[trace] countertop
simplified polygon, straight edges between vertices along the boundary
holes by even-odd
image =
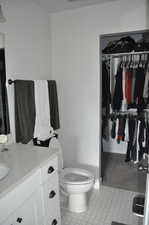
[[[0,152],[0,162],[4,163],[8,164],[7,165],[10,169],[8,175],[0,181],[0,198],[4,196],[10,191],[15,188],[18,184],[22,183],[24,179],[32,174],[41,167],[50,159],[55,158],[58,152],[58,149],[51,149],[43,147],[38,147],[30,145],[18,144],[7,145],[8,151],[4,152]]]

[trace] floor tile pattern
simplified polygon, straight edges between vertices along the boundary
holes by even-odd
[[[125,224],[130,225],[142,225],[142,219],[135,216],[132,212],[132,204],[133,198],[137,193],[120,189],[113,188],[104,186],[100,186],[100,190],[94,190],[91,195],[90,197],[89,206],[88,210],[84,213],[70,213],[67,208],[67,199],[63,197],[61,201],[61,205],[62,225],[111,225],[112,221],[114,221]]]

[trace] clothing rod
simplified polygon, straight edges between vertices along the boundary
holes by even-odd
[[[135,52],[121,53],[107,54],[102,54],[102,57],[112,57],[112,58],[124,56],[136,55],[149,54],[149,51],[144,51],[140,52]]]

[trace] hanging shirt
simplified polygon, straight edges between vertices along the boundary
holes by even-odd
[[[136,143],[136,160],[134,162],[135,164],[139,162],[139,136],[140,126],[141,122],[139,120],[138,122],[138,126],[137,124],[136,128],[135,132],[136,130],[135,134],[136,140],[135,139]]]
[[[136,80],[135,85],[134,96],[134,100],[136,105],[138,109],[138,111],[142,111],[144,107],[143,91],[144,87],[145,77],[145,72],[143,68],[140,68],[136,69]]]
[[[125,90],[126,76],[126,70],[124,66],[122,74],[122,84],[123,94],[123,98],[121,110],[124,111],[128,110],[127,109],[127,102]]]
[[[122,105],[123,95],[122,80],[122,72],[123,72],[122,68],[119,67],[117,73],[117,75],[115,77],[116,81],[115,86],[113,99],[112,106],[113,110],[120,110]]]
[[[143,92],[143,98],[148,98],[149,96],[148,90],[149,78],[149,72],[148,69],[145,75],[145,80]]]
[[[136,71],[137,70],[133,69],[132,76],[132,86],[131,95],[132,103],[134,103],[134,93],[135,87],[136,75]]]
[[[126,77],[125,80],[125,92],[127,103],[128,105],[132,103],[132,86],[133,74],[132,70],[127,70],[125,76]]]

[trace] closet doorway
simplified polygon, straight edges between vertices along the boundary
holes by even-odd
[[[102,148],[101,157],[101,173],[103,185],[127,190],[136,192],[145,193],[146,183],[146,176],[148,168],[149,158],[149,31],[142,31],[114,34],[100,36],[101,62],[102,86],[102,96],[101,100],[102,106],[102,132],[101,143]]]

